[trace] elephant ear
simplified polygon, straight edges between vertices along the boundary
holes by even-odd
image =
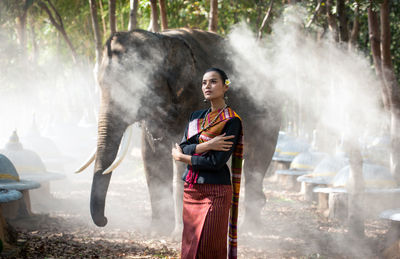
[[[165,42],[165,48],[167,51],[167,55],[164,64],[164,71],[167,81],[168,87],[171,93],[173,103],[177,104],[181,103],[183,98],[187,98],[189,93],[193,94],[193,90],[192,86],[194,79],[196,75],[196,68],[195,70],[196,61],[191,48],[189,44],[183,39],[179,37],[166,37]]]

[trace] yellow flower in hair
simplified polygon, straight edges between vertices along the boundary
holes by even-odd
[[[229,79],[226,79],[225,81],[225,85],[230,85],[230,83],[231,83]]]

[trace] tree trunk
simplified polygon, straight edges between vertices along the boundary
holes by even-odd
[[[385,85],[387,90],[389,94],[390,108],[391,114],[391,151],[390,160],[391,172],[396,179],[397,182],[400,183],[400,158],[398,154],[400,153],[400,103],[399,86],[397,82],[396,77],[394,73],[392,64],[390,47],[391,43],[391,37],[389,15],[389,11],[388,0],[384,0],[381,5],[381,37],[382,73]]]
[[[26,25],[27,15],[27,11],[24,11],[22,15],[17,17],[16,20],[17,32],[18,40],[21,50],[24,51],[26,50]]]
[[[138,8],[139,0],[130,0],[130,17],[129,21],[128,30],[132,30],[137,28],[137,12]]]
[[[75,49],[66,32],[60,15],[50,0],[47,0],[47,2],[54,13],[54,16],[53,14],[46,4],[39,0],[37,3],[48,15],[51,22],[56,29],[60,32],[71,51],[72,53],[72,58],[74,63],[78,62],[77,61],[77,57],[78,57]],[[57,19],[59,21],[56,21],[56,17]]]
[[[106,23],[104,17],[104,10],[102,2],[102,0],[99,0],[99,4],[101,17],[103,29],[103,35],[107,35],[107,28]]]
[[[167,14],[166,5],[165,0],[159,0],[159,5],[161,18],[161,22],[162,30],[164,30],[168,29]]]
[[[356,6],[354,16],[354,18],[352,30],[349,42],[349,50],[350,50],[354,49],[357,45],[357,41],[359,36],[360,29],[359,18],[359,4],[356,2],[355,1]]]
[[[120,15],[120,26],[121,28],[125,28],[125,24],[123,12],[122,13],[121,7],[119,11]]]
[[[28,10],[30,6],[29,2],[27,0],[23,0],[23,5],[22,12],[17,16],[16,21],[17,34],[18,40],[20,46],[21,52],[22,50],[24,57],[26,54],[26,42],[27,44],[26,35],[26,28],[27,20]]]
[[[116,19],[115,15],[116,7],[116,1],[114,0],[109,0],[109,17],[110,29],[111,35],[115,33],[116,31]]]
[[[326,7],[327,17],[329,28],[329,29],[333,35],[334,38],[338,43],[339,39],[338,31],[336,17],[332,13],[333,0],[326,0]]]
[[[377,12],[372,9],[372,5],[368,9],[368,19],[369,37],[371,48],[375,70],[378,77],[381,81],[381,92],[383,104],[386,111],[390,111],[390,102],[389,93],[387,88],[383,80],[382,69],[381,53],[380,40],[381,37],[380,32],[378,16]]]
[[[348,194],[348,217],[349,231],[350,237],[358,239],[364,237],[365,230],[364,223],[364,216],[363,205],[364,193],[365,185],[363,175],[363,168],[362,157],[360,149],[358,143],[348,141],[349,146],[348,149],[350,170],[350,174],[348,182],[346,186]]]
[[[102,40],[99,28],[97,12],[97,8],[96,1],[94,0],[89,0],[91,17],[92,21],[92,25],[94,36],[95,43],[96,49],[96,62],[99,66],[101,61],[102,55]]]
[[[35,23],[35,19],[30,19],[30,32],[32,44],[33,51],[32,60],[35,63],[37,63],[38,58],[39,54],[39,51],[36,39]]]
[[[273,0],[270,0],[270,2],[268,10],[265,16],[259,29],[258,36],[258,40],[261,40],[262,36],[262,32],[265,26],[266,25],[271,13],[273,5]]]
[[[339,31],[340,41],[343,42],[348,42],[349,40],[348,22],[348,18],[346,13],[346,9],[345,0],[337,0],[337,12],[339,20]]]
[[[388,0],[384,0],[381,6],[380,14],[381,14],[380,18],[381,22],[381,34],[382,64],[384,70],[386,68],[392,70],[392,64],[390,48],[391,42],[390,24],[389,17],[389,13]]]
[[[151,19],[150,24],[148,30],[154,32],[159,32],[160,28],[159,29],[158,18],[157,1],[158,0],[150,0],[151,8]]]
[[[217,32],[218,18],[218,0],[210,0],[210,6],[209,19],[209,23],[208,30],[212,32]]]
[[[235,0],[231,0],[230,3],[230,5],[236,9],[239,9],[240,7],[239,3],[237,3],[239,2]],[[234,21],[233,23],[235,24],[239,22],[238,15],[238,13],[236,12],[234,12],[233,17],[233,21]]]

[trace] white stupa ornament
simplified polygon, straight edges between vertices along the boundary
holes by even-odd
[[[4,149],[0,149],[0,153],[9,158],[14,165],[19,175],[23,176],[27,179],[36,181],[40,182],[58,179],[64,178],[64,176],[60,174],[56,173],[52,173],[48,172],[42,160],[37,153],[33,151],[28,149],[24,149],[22,144],[20,143],[18,135],[16,131],[14,131]]]
[[[9,142],[6,143],[5,149],[8,150],[23,150],[23,147],[19,140],[19,138],[16,130],[14,130],[10,138],[9,137]]]
[[[43,162],[50,171],[61,172],[63,171],[64,165],[69,161],[60,151],[58,147],[52,139],[47,137],[43,136],[40,131],[35,118],[33,118],[32,123],[29,130],[26,135],[21,137],[21,141],[23,141],[25,149],[33,150],[39,155]]]

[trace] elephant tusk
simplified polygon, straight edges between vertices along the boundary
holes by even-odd
[[[88,167],[89,167],[91,163],[95,160],[97,149],[95,149],[92,156],[88,159],[86,163],[77,170],[75,171],[76,175],[77,173],[81,173],[83,171]]]
[[[123,136],[123,138],[121,142],[120,151],[118,154],[119,154],[112,164],[101,174],[105,175],[111,173],[112,171],[118,167],[125,157],[128,152],[129,148],[129,147],[133,133],[132,129],[132,125],[130,125],[126,130]]]

